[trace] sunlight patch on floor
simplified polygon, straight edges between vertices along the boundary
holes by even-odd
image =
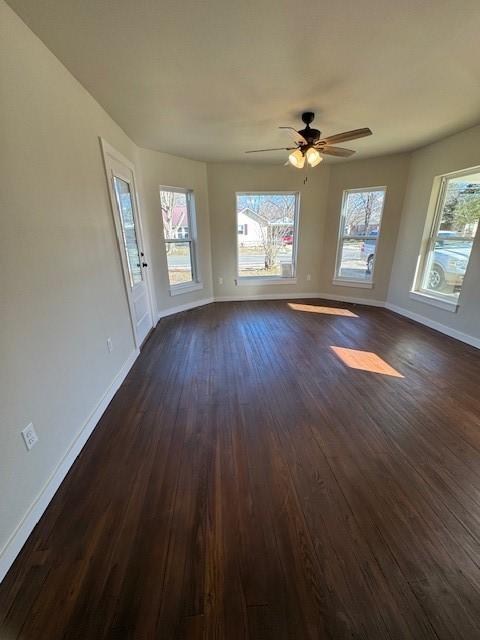
[[[342,308],[328,307],[313,305],[294,303],[288,303],[288,306],[292,309],[296,311],[300,311],[320,314],[341,316],[348,317],[357,317],[359,316],[347,309]]]
[[[345,364],[351,368],[401,378],[405,377],[374,353],[360,350],[331,346],[331,348],[337,356]]]

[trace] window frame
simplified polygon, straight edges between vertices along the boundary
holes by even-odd
[[[159,189],[160,209],[163,238],[166,247],[168,243],[179,244],[188,244],[190,253],[192,280],[184,283],[171,284],[170,279],[168,265],[168,258],[167,253],[165,254],[170,295],[173,296],[197,290],[202,289],[203,285],[201,280],[197,256],[197,233],[196,216],[195,197],[193,189],[160,185]],[[161,202],[161,192],[177,193],[185,195],[186,199],[188,227],[189,231],[189,238],[173,238],[169,239],[165,238],[165,232]]]
[[[236,261],[235,274],[235,284],[238,286],[279,284],[295,284],[297,281],[297,263],[300,220],[300,192],[291,190],[268,190],[256,191],[250,190],[248,191],[239,191],[235,192],[235,207],[234,211],[235,219],[235,223],[234,227],[235,233],[235,257]],[[283,277],[281,276],[240,276],[239,271],[238,216],[237,204],[239,196],[256,196],[258,195],[293,195],[295,199],[293,234],[294,238],[292,245],[292,275]]]
[[[480,166],[478,166],[435,176],[430,198],[429,213],[427,217],[422,238],[420,253],[410,294],[411,298],[424,302],[448,311],[456,312],[458,308],[463,289],[463,284],[458,296],[434,291],[423,287],[427,267],[432,248],[437,240],[440,227],[448,182],[452,179],[480,172]],[[472,251],[478,235],[479,224],[474,237],[457,236],[451,240],[466,240],[472,242]],[[466,276],[470,262],[470,256],[465,271]]]
[[[381,234],[386,201],[387,197],[387,185],[382,186],[364,187],[347,189],[343,190],[338,229],[336,255],[334,273],[332,285],[351,286],[357,288],[373,288],[376,263],[376,258],[375,260],[370,280],[360,279],[341,276],[339,272],[341,265],[343,243],[345,239],[362,240],[376,240],[376,249],[375,254],[378,254],[379,243],[381,238]],[[372,192],[380,191],[384,193],[384,197],[382,207],[378,232],[376,236],[372,235],[344,234],[345,222],[346,204],[349,194],[353,193]]]

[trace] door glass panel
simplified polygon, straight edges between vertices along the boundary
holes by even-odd
[[[117,200],[119,205],[123,239],[127,260],[131,286],[142,281],[143,278],[140,263],[140,254],[138,246],[130,187],[127,181],[114,176],[114,184]]]

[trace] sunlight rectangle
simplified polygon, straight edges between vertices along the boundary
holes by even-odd
[[[296,311],[308,312],[313,313],[329,315],[333,315],[347,317],[353,317],[357,318],[359,316],[347,309],[341,308],[312,305],[295,303],[288,303],[288,306],[292,309]]]
[[[351,368],[399,378],[405,377],[374,353],[360,350],[331,346],[331,348],[340,360],[346,365]]]

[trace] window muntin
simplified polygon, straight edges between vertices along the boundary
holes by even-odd
[[[298,227],[298,193],[263,192],[261,193],[238,193],[236,197],[237,259],[237,273],[239,278],[258,278],[285,279],[295,277],[296,267],[296,251]]]
[[[193,195],[191,191],[162,188],[160,192],[161,207],[170,287],[175,288],[198,282],[195,248],[195,228]]]
[[[339,280],[364,283],[372,283],[377,248],[385,199],[386,187],[376,187],[374,188],[356,189],[344,191],[342,205],[335,275],[335,279]]]
[[[464,172],[442,177],[434,217],[427,240],[422,258],[417,290],[440,299],[454,301],[458,300],[469,261],[474,239],[479,225],[480,215],[480,170],[474,172]]]

